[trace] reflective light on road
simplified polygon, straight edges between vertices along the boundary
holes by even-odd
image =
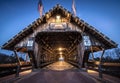
[[[96,71],[92,70],[87,70],[88,73],[98,73]]]
[[[64,61],[59,61],[57,62],[52,64],[46,67],[45,68],[45,69],[56,70],[60,71],[70,69],[76,68],[75,67],[68,63]]]
[[[33,71],[31,70],[27,70],[25,71],[20,73],[21,75],[25,75],[31,73]]]

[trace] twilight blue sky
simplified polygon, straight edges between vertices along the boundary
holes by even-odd
[[[86,22],[93,26],[101,32],[107,36],[118,44],[120,44],[120,36],[119,38],[120,30],[120,0],[75,0],[77,12],[77,16],[84,20]],[[1,46],[11,38],[19,32],[24,28],[26,27],[39,17],[39,13],[37,10],[37,8],[38,0],[0,0],[0,46]],[[45,11],[46,12],[58,3],[71,12],[72,0],[42,0],[43,2],[44,7]],[[119,46],[120,48],[120,45]]]

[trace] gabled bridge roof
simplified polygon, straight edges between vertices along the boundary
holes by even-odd
[[[71,14],[73,13],[69,12],[69,11],[58,4],[55,6],[47,12],[42,17],[37,19],[31,24],[26,27],[16,35],[7,42],[2,46],[3,49],[12,50],[14,50],[14,46],[20,42],[21,40],[34,32],[34,29],[38,28],[38,26],[43,25],[41,24],[47,23],[47,19],[49,18],[54,14],[58,13],[63,15],[69,18],[70,18],[70,22],[75,24],[79,27],[85,30],[83,31],[85,32],[89,32],[89,33],[97,38],[98,38],[99,41],[105,44],[107,50],[108,49],[117,47],[117,44],[109,38],[102,33],[100,32],[95,28],[87,23],[83,20],[76,16],[76,17]]]

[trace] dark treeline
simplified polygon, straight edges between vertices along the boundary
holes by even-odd
[[[114,63],[112,62],[116,63],[120,63],[120,48],[116,48],[112,49],[106,50],[102,58],[102,62],[109,62]],[[100,61],[101,56],[102,52],[100,51],[98,52],[94,52],[94,58],[95,61]],[[92,60],[93,58],[91,57],[92,55],[91,53],[89,59]]]
[[[16,63],[17,59],[16,58],[14,54],[13,56],[13,54],[9,56],[5,54],[0,53],[0,64],[15,63]],[[24,61],[25,60],[21,57],[19,57],[20,59],[20,61]]]
[[[115,49],[106,50],[101,60],[102,61],[100,62],[107,63],[105,66],[104,63],[101,67],[102,72],[110,75],[115,76],[120,78],[120,64],[119,66],[120,62],[120,48],[113,48]],[[99,63],[97,66],[96,63],[96,62],[93,62],[95,61],[100,61],[100,59],[102,54],[101,50],[100,52],[95,52],[94,55],[96,57],[93,58],[91,53],[89,60],[93,61],[92,63],[91,61],[91,63],[89,62],[88,64],[89,68],[92,67],[92,69],[97,71],[99,70],[94,68],[98,67]]]
[[[120,63],[120,58],[115,59],[109,56],[104,57],[102,58],[102,62],[107,62],[116,63]],[[96,61],[99,61],[100,59],[101,58],[97,57],[93,59]]]

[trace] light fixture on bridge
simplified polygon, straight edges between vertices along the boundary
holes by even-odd
[[[60,15],[58,15],[56,16],[57,20],[60,20]]]
[[[64,50],[62,48],[58,48],[59,52],[60,51]]]
[[[56,50],[61,51],[63,51],[67,49],[65,48],[60,47]]]
[[[58,15],[56,17],[56,22],[59,23],[61,22],[61,17],[62,16]]]

